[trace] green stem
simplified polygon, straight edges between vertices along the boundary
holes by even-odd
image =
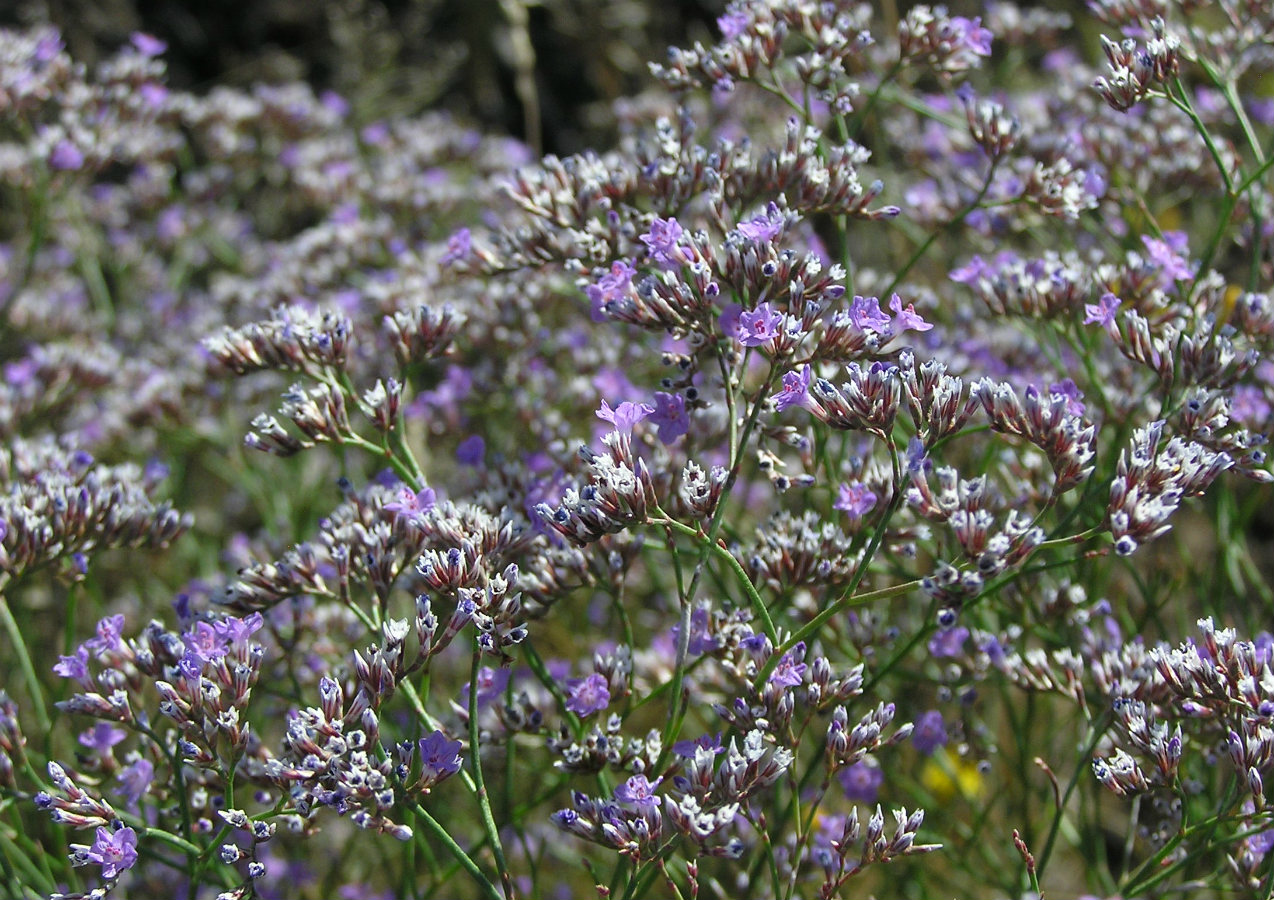
[[[506,900],[496,886],[477,865],[471,857],[460,847],[443,826],[434,819],[418,801],[410,800],[409,808],[421,823],[434,841],[450,853],[457,863],[473,878],[483,895],[491,900]]]
[[[11,641],[26,683],[39,727],[41,732],[47,735],[51,732],[51,719],[46,706],[46,700],[19,625],[12,613],[6,596],[0,592],[0,620]],[[4,590],[5,584],[0,582],[0,591]],[[7,575],[3,580],[7,583]]]
[[[468,711],[469,717],[470,758],[473,778],[483,826],[490,844],[504,888],[505,897],[512,899],[515,895],[510,872],[505,856],[484,779],[480,756],[480,730],[478,724],[478,682],[480,675],[481,653],[476,636],[472,656]]]

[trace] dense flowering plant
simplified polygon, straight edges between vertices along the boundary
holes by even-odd
[[[501,897],[1268,896],[1274,888],[1274,828],[1263,786],[1274,770],[1274,597],[1266,438],[1274,400],[1274,5],[1260,0],[1091,0],[1083,17],[988,2],[975,17],[916,3],[888,22],[855,2],[736,0],[723,10],[715,39],[668,52],[642,95],[616,106],[611,147],[559,159],[435,114],[362,121],[341,98],[294,84],[188,93],[167,86],[162,42],[140,33],[92,71],[71,60],[56,30],[0,31],[0,627],[0,894],[16,897]]]

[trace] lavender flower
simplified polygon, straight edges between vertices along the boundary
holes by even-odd
[[[855,482],[851,484],[843,483],[839,486],[837,499],[833,504],[833,508],[847,513],[851,519],[861,518],[874,508],[878,500],[877,495],[861,482]]]
[[[101,866],[102,877],[109,880],[117,878],[120,873],[132,867],[137,861],[137,835],[131,827],[124,826],[115,831],[100,826],[96,832],[96,838],[85,854],[86,859]]]
[[[680,243],[685,234],[684,230],[675,218],[654,218],[648,231],[640,236],[640,240],[647,245],[651,260],[663,268],[670,269],[678,267],[685,259]]]
[[[601,407],[596,411],[596,417],[614,425],[616,431],[626,435],[631,433],[633,427],[639,422],[656,412],[656,407],[643,403],[634,403],[630,401],[622,401],[613,411],[607,401],[602,399]]]
[[[744,347],[757,347],[765,345],[779,335],[784,319],[783,314],[774,309],[768,301],[760,303],[754,310],[745,310],[740,314],[738,340]]]
[[[568,694],[566,708],[580,716],[587,716],[603,710],[610,704],[611,698],[609,684],[606,678],[598,673],[593,673],[582,679],[572,679],[567,682]]]
[[[681,393],[673,394],[662,392],[655,392],[655,408],[650,415],[650,422],[656,426],[658,439],[666,445],[670,445],[689,431],[690,420],[686,407],[685,397]]]
[[[645,775],[639,774],[633,776],[615,788],[614,795],[617,801],[630,804],[639,809],[653,809],[660,800],[654,792],[663,779],[657,777],[652,783]]]
[[[884,780],[884,772],[870,757],[838,770],[837,777],[844,791],[846,798],[852,801],[870,804],[875,803]]]
[[[917,717],[911,736],[913,746],[921,753],[927,756],[932,754],[947,743],[948,737],[943,718],[940,712],[936,710],[930,710]]]

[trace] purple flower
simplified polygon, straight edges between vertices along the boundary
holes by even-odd
[[[802,660],[806,649],[803,641],[783,656],[770,676],[769,683],[784,687],[796,687],[802,683],[807,666]]]
[[[60,656],[60,661],[53,666],[53,672],[61,677],[75,680],[82,683],[91,683],[88,672],[89,654],[87,648],[82,645],[76,649],[74,656]]]
[[[967,628],[961,626],[953,628],[939,630],[931,638],[928,643],[928,648],[931,655],[936,658],[948,658],[957,656],[962,652],[963,646],[970,633]]]
[[[109,880],[116,878],[119,873],[132,867],[137,859],[137,836],[132,828],[125,826],[114,832],[104,827],[97,828],[95,843],[86,851],[86,856],[89,861],[102,865],[102,878]]]
[[[843,788],[847,799],[870,804],[876,802],[880,787],[884,779],[883,771],[873,762],[865,759],[839,770],[837,777]]]
[[[117,778],[121,793],[130,807],[136,807],[141,797],[148,789],[153,780],[154,774],[153,764],[148,759],[140,758],[121,770]]]
[[[1106,292],[1100,299],[1097,305],[1088,304],[1084,306],[1086,315],[1083,324],[1098,324],[1108,329],[1113,326],[1115,312],[1122,301],[1113,294]]]
[[[125,620],[125,616],[121,614],[102,618],[96,625],[96,636],[84,642],[85,647],[97,654],[118,649],[120,645],[122,631]]]
[[[78,740],[80,744],[95,751],[100,757],[110,755],[112,748],[127,737],[127,732],[113,726],[107,722],[100,722],[93,727],[80,734]]]
[[[499,668],[481,667],[478,672],[477,693],[476,703],[480,709],[504,693],[510,679],[509,669]],[[467,708],[471,685],[466,684],[461,691],[459,701],[461,705]]]
[[[135,49],[142,55],[146,57],[156,57],[164,53],[168,45],[163,41],[153,36],[143,32],[134,32],[130,37],[130,41]]]
[[[914,747],[921,753],[925,755],[930,755],[938,749],[946,744],[948,738],[943,718],[940,712],[936,710],[930,710],[920,715],[915,721],[911,738]]]
[[[621,802],[632,804],[641,809],[651,809],[659,802],[654,792],[663,779],[658,777],[652,784],[644,774],[636,774],[614,789],[615,799]]]
[[[1067,413],[1076,416],[1082,416],[1086,408],[1083,402],[1083,393],[1071,378],[1066,378],[1049,386],[1048,390],[1049,396],[1061,396],[1067,399]]]
[[[852,299],[849,311],[850,320],[860,331],[869,331],[880,334],[891,334],[892,320],[880,308],[878,298],[855,295]]]
[[[596,413],[597,417],[614,425],[616,431],[629,435],[635,425],[656,411],[654,407],[644,403],[640,404],[624,401],[612,410],[607,401],[603,400],[600,407]]]
[[[213,625],[214,630],[227,646],[246,642],[251,635],[262,628],[264,623],[263,616],[258,612],[254,612],[243,618],[228,616]]]
[[[472,252],[472,236],[469,228],[460,228],[447,239],[446,250],[440,259],[440,265],[449,266],[468,259]]]
[[[417,742],[422,764],[422,775],[431,783],[436,783],[458,772],[462,762],[460,755],[461,742],[448,739],[441,731],[435,731]]]
[[[735,229],[743,238],[759,243],[771,241],[780,234],[785,224],[785,217],[774,202],[770,202],[766,212],[738,224]]]
[[[741,312],[739,319],[739,342],[747,347],[756,347],[764,345],[778,336],[783,320],[783,314],[774,309],[769,302],[765,300],[754,309]]]
[[[657,435],[660,441],[666,445],[670,445],[689,431],[690,419],[686,410],[685,397],[679,393],[656,392],[654,396],[656,401],[654,411],[650,416],[651,423],[657,425]]]
[[[952,270],[948,277],[953,281],[965,284],[972,284],[990,273],[991,269],[980,256],[974,255],[965,266]]]
[[[580,716],[586,716],[605,709],[611,700],[607,678],[598,673],[593,673],[582,679],[570,679],[567,684],[569,692],[566,708]]]
[[[56,170],[77,170],[83,167],[85,160],[84,155],[74,143],[64,138],[54,146],[49,156],[49,165]]]
[[[716,20],[723,37],[727,40],[732,40],[747,30],[751,22],[747,14],[740,10],[726,12]]]
[[[812,366],[807,363],[798,371],[789,371],[783,375],[781,389],[775,397],[775,407],[779,412],[795,406],[805,407],[810,403],[809,391],[812,375]]]
[[[196,623],[193,628],[183,634],[187,657],[191,659],[194,664],[200,666],[204,663],[224,656],[228,649],[228,641],[219,633],[213,625],[202,621]]]
[[[457,461],[463,466],[476,467],[481,466],[485,456],[485,442],[482,436],[477,433],[466,438],[457,446],[456,455]]]
[[[709,750],[715,755],[724,752],[724,747],[721,741],[721,733],[719,732],[714,735],[706,734],[694,739],[689,739],[676,742],[672,748],[673,752],[682,757],[694,757],[698,750]]]
[[[655,218],[647,233],[640,235],[640,239],[648,247],[650,256],[653,261],[665,268],[676,268],[684,259],[684,254],[678,243],[684,235],[684,230],[675,218]]]
[[[933,325],[924,321],[914,310],[914,304],[908,304],[904,310],[899,294],[895,293],[891,296],[889,307],[895,314],[895,318],[892,324],[893,333],[899,334],[907,330],[912,330],[920,332],[931,330]]]
[[[976,55],[983,56],[990,56],[992,51],[992,42],[993,36],[991,31],[981,26],[981,17],[970,19],[960,16],[954,16],[949,19],[949,24],[953,33],[952,40],[954,44],[963,44],[964,48]]]
[[[1160,286],[1166,290],[1172,287],[1176,280],[1186,280],[1192,278],[1194,273],[1193,269],[1183,255],[1188,248],[1188,236],[1183,232],[1164,232],[1162,241],[1146,235],[1141,238],[1151,262],[1160,267]]]
[[[395,500],[385,504],[384,509],[393,513],[397,516],[404,516],[410,519],[419,519],[432,510],[436,503],[436,492],[427,485],[418,492],[413,492],[410,487],[404,486],[399,491]]]
[[[873,509],[878,499],[877,495],[861,482],[855,482],[851,484],[842,483],[839,488],[838,496],[833,505],[834,509],[845,511],[851,519],[856,519],[865,515]]]
[[[631,289],[632,280],[637,271],[625,260],[618,260],[613,263],[609,272],[601,277],[595,284],[590,284],[585,287],[585,292],[591,302],[591,313],[593,321],[600,322],[605,319],[605,311],[608,305],[623,300]]]

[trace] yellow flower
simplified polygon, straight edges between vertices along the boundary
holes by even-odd
[[[952,757],[945,748],[941,748],[931,756],[926,759],[920,775],[921,784],[940,803],[947,803],[957,794],[963,798],[970,799],[978,797],[982,792],[984,780],[976,761],[963,757]]]

